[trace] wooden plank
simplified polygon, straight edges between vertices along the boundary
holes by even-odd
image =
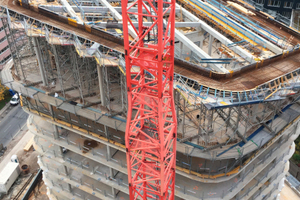
[[[27,152],[30,150],[33,145],[34,141],[34,135],[25,146],[23,150]]]

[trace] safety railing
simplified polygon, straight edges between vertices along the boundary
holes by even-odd
[[[78,150],[77,151],[81,153],[84,150],[85,154],[89,154],[97,160],[97,158],[102,158],[106,160],[107,162],[111,162],[115,165],[117,165],[123,168],[127,168],[125,157],[124,156],[124,160],[118,160],[112,157],[108,157],[108,155],[106,149],[102,149],[94,148],[89,146],[85,146],[83,143],[83,139],[81,143],[78,139],[77,134],[61,134],[56,138],[54,133],[41,128],[34,122],[32,122],[37,128],[37,133],[44,134],[42,135],[48,136],[61,143],[63,143],[64,144],[60,146],[65,146],[71,148],[68,146],[74,147]]]
[[[211,196],[207,196],[207,194],[202,191],[202,192],[196,187],[192,188],[184,185],[184,184],[181,185],[177,183],[175,186],[177,191],[182,193],[188,195],[195,197],[200,197],[203,199],[207,199],[212,198],[216,195],[221,195],[222,199],[227,194],[240,186],[239,184],[244,181],[245,178],[253,173],[255,169],[265,165],[265,163],[274,153],[278,151],[278,148],[274,148],[268,153],[263,156],[258,158],[260,160],[255,164],[254,164],[243,173],[238,181],[230,187],[227,191],[223,190],[221,194],[216,194]],[[97,166],[91,166],[67,156],[67,154],[63,158],[64,160],[72,165],[77,165],[75,166],[89,171],[89,173],[96,174],[106,179],[113,181],[119,185],[126,186],[127,183],[123,182],[121,179],[117,179],[109,177],[105,171],[101,171]],[[108,160],[115,162],[114,164],[123,163],[123,160],[118,160],[113,158],[109,159],[104,152],[100,152],[96,150],[90,148],[86,149],[80,144],[76,138],[72,139],[65,136],[60,136],[59,138],[69,144],[78,148],[78,153],[81,153],[84,149],[89,151],[94,153],[92,154],[97,157],[99,156]],[[277,165],[288,153],[285,153],[280,157],[276,159],[269,171],[272,171]],[[52,154],[56,157],[58,154],[52,151],[48,151],[48,153]],[[262,180],[268,176],[269,172],[263,176],[260,180]],[[55,169],[57,173],[62,174],[65,172],[57,172],[57,169]],[[126,164],[124,167],[126,168]]]
[[[276,160],[272,165],[267,171],[266,173],[262,172],[264,174],[260,179],[256,180],[256,183],[245,191],[243,194],[239,195],[236,196],[236,199],[239,200],[243,199],[244,197],[249,195],[249,193],[258,187],[263,183],[267,182],[271,182],[284,172],[284,165],[281,170],[274,175],[270,173],[277,167],[279,162],[283,161],[284,157],[289,154],[287,152],[286,155],[284,155],[277,159]],[[260,193],[266,188],[263,188],[264,187],[268,187],[268,185],[263,184],[261,188],[262,188],[262,189],[257,192]],[[268,177],[271,176],[271,178]],[[269,181],[268,180],[269,178]]]
[[[98,165],[96,165],[88,164],[91,162],[84,162],[77,160],[74,159],[74,155],[73,157],[68,155],[68,153],[64,153],[62,157],[62,159],[67,162],[65,162],[64,165],[67,165],[72,168],[80,168],[86,171],[82,171],[85,175],[91,177],[96,180],[99,181],[104,180],[108,181],[107,180],[111,181],[119,186],[123,186],[125,191],[128,187],[128,183],[126,182],[121,178],[113,177],[108,174],[108,172],[104,171],[102,167]],[[47,164],[44,164],[47,168],[48,169],[61,175],[67,176],[67,174],[62,170],[57,167],[53,167],[46,163]],[[73,176],[70,176],[70,177],[83,185],[83,184],[89,186],[89,187],[93,187],[93,185],[89,184],[81,179]],[[45,153],[53,155],[55,159],[57,156],[55,153],[54,155],[52,151],[46,151]],[[91,174],[95,174],[98,176],[91,176]],[[85,160],[87,159],[89,158],[85,158]],[[49,156],[50,155],[46,156],[49,157]]]
[[[298,90],[300,86],[300,82],[299,78],[300,70],[298,69],[290,73],[284,75],[275,79],[258,86],[251,90],[237,92],[239,91],[229,91],[213,88],[208,87],[210,86],[201,85],[197,82],[190,79],[179,74],[174,74],[174,87],[180,90],[186,94],[184,96],[189,104],[198,104],[210,97],[209,103],[216,103],[216,106],[223,107],[230,105],[244,103],[244,104],[257,102],[258,103],[267,100],[277,99],[275,100],[283,99],[287,96],[293,94],[292,90]],[[225,102],[221,105],[220,102]]]
[[[178,85],[175,81],[175,87],[183,90],[183,91],[193,95],[193,96],[197,97],[197,102],[207,98],[208,96],[212,98],[212,103],[215,99],[216,103],[218,102],[225,101],[225,103],[235,104],[246,103],[250,103],[254,101],[262,101],[266,99],[271,100],[280,98],[280,96],[284,95],[284,92],[295,87],[299,87],[299,83],[292,85],[289,88],[288,83],[292,81],[289,75],[289,79],[285,81],[286,84],[281,83],[277,85],[277,89],[264,87],[264,89],[258,89],[262,87],[259,86],[255,89],[247,91],[242,91],[238,92],[232,91],[225,91],[220,88],[210,88],[207,86],[198,84],[198,88],[196,89],[189,86],[179,79]],[[32,21],[26,21],[25,27],[26,29],[30,28],[34,28],[38,31],[41,31],[41,37],[44,33],[46,40],[50,43],[55,41],[53,40],[60,40],[61,45],[66,44],[72,44],[76,46],[77,52],[84,52],[78,54],[87,55],[87,51],[91,50],[91,46],[90,43],[86,43],[82,44],[77,36],[67,32],[63,32],[60,30],[53,28],[49,29],[46,25],[40,26],[36,26]],[[118,64],[121,53],[108,48],[99,44],[100,45],[93,55],[95,56],[97,52],[104,55],[104,58],[111,60]],[[294,70],[293,75],[298,79],[298,70]],[[175,78],[180,77],[184,77],[177,74],[175,74]],[[273,83],[276,80],[273,80],[265,84]],[[288,75],[285,75],[279,78],[288,77]],[[196,82],[189,78],[190,82]],[[183,80],[187,80],[185,76]],[[24,23],[25,21],[20,21]],[[124,67],[122,66],[124,72]],[[217,106],[222,106],[221,104]]]
[[[187,173],[189,173],[193,174],[198,176],[198,174],[201,178],[203,176],[203,174],[199,174],[197,170],[197,172],[193,171],[189,171],[189,172],[187,170],[183,169],[185,168],[189,169],[189,167],[184,165],[183,163],[182,166],[183,168],[181,170],[183,171],[187,171]],[[267,146],[265,145],[261,148],[262,146],[262,144],[261,144],[257,147],[258,149],[265,149],[272,144],[273,144],[273,140],[269,142],[268,142]],[[279,132],[278,133],[274,138],[275,142],[278,135],[279,137],[286,129],[286,128],[281,131]],[[247,161],[246,164],[252,160],[257,157],[258,153],[257,153],[250,158],[247,160],[251,160],[249,161]],[[289,124],[292,123],[296,123],[299,117],[291,121],[291,119],[288,120]],[[205,176],[207,176],[207,178],[211,177],[215,177],[213,176],[204,175]],[[213,160],[216,155],[217,154],[212,154],[215,156],[211,158],[211,160],[212,158]],[[233,169],[228,169],[227,171],[228,173]],[[285,141],[281,140],[279,141],[283,142]],[[239,171],[238,169],[236,173]],[[226,172],[224,175],[226,176]],[[74,124],[73,121],[72,124]],[[65,144],[67,143],[66,141]],[[79,151],[79,146],[78,149]],[[287,127],[289,127],[288,125]],[[114,144],[116,144],[115,142]]]
[[[27,35],[33,37],[31,36],[36,36],[45,35],[44,28],[41,26],[39,26],[33,25],[24,19],[24,22],[22,23],[24,27],[25,31]]]
[[[42,166],[42,168],[46,168],[46,169],[54,174],[57,174],[58,176],[62,176],[71,180],[72,181],[76,182],[78,184],[74,186],[77,187],[79,187],[79,185],[86,186],[90,188],[94,191],[104,195],[105,196],[109,196],[113,198],[112,194],[111,194],[104,189],[99,186],[98,186],[100,182],[97,184],[98,181],[93,179],[86,176],[84,176],[85,178],[84,180],[81,175],[79,178],[71,174],[67,173],[63,170],[57,167],[53,167],[48,164],[44,164],[42,160],[42,164],[45,166]],[[70,192],[73,194],[73,192],[67,189],[63,188],[63,190]],[[60,186],[58,185],[58,187],[62,187]]]
[[[264,166],[265,163],[272,154],[272,153],[269,155],[265,155],[262,159],[261,157],[261,162],[257,163],[258,164],[254,164],[244,173],[242,173],[242,175],[239,180],[230,187],[226,192],[232,192],[234,189],[239,187],[244,180],[249,174],[255,172],[253,171],[259,168],[259,166]],[[273,163],[271,167],[268,168],[267,173],[265,173],[258,181],[259,183],[263,182],[261,181],[266,178],[269,174],[277,165],[280,161],[282,161],[285,156],[289,154],[289,152],[284,154],[278,158],[277,157],[274,163]]]

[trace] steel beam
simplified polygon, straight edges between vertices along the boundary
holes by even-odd
[[[222,44],[227,45],[233,43],[233,42],[217,31],[194,15],[186,10],[185,8],[181,8],[183,13],[187,18],[194,22],[198,22],[200,23],[200,27],[206,31],[220,41]],[[235,46],[230,49],[233,50],[233,51],[244,59],[251,63],[255,62],[253,59],[253,58],[252,54],[244,50],[241,47]],[[177,3],[177,8],[180,8],[180,7]]]
[[[234,132],[242,139],[244,143],[247,143],[247,139],[238,131],[238,126],[234,126],[230,121],[230,117],[232,116],[226,115],[226,114],[223,110],[219,109],[216,110],[216,111],[218,114],[226,123],[232,130]]]
[[[214,38],[211,33],[209,36],[209,42],[208,46],[209,44],[208,49],[208,55],[211,56],[212,50],[212,46]]]
[[[86,13],[106,13],[109,11],[110,11],[108,7],[102,6],[81,6],[80,8]],[[38,5],[40,6],[47,9],[51,10],[55,12],[65,12],[66,8],[65,6],[58,6],[48,5],[44,4],[46,5]],[[80,12],[80,9],[76,6],[71,6],[72,9],[76,12]],[[121,7],[112,7],[119,13],[121,13],[122,9]],[[134,7],[129,10],[132,12],[136,12],[137,10],[138,9]],[[176,13],[179,13],[180,11],[180,9],[178,7],[176,10]],[[146,11],[144,8],[143,11],[144,12],[146,13]],[[167,13],[170,13],[169,9],[168,11],[167,9]],[[98,0],[94,0],[97,1],[98,3]]]
[[[191,51],[199,57],[199,58],[212,59],[212,57],[211,57],[199,47],[193,42],[190,40],[182,33],[178,30],[175,29],[175,38],[181,42],[184,43],[185,46],[189,47]],[[210,64],[209,66],[215,70],[219,72],[225,73],[229,73],[230,72],[219,64]]]
[[[112,7],[110,3],[105,0],[98,0],[101,4],[107,7],[110,11],[113,17],[118,21],[123,21],[122,18],[121,14],[119,14],[119,13],[113,6]],[[133,28],[128,24],[128,31],[130,35],[134,38],[138,36],[137,35]]]
[[[104,106],[106,105],[105,92],[105,90],[103,80],[104,76],[103,78],[103,73],[102,68],[98,65],[97,64],[98,79],[99,83],[100,97],[101,101],[101,105]]]
[[[176,28],[187,27],[200,27],[201,23],[197,22],[175,22],[175,26]],[[110,24],[106,22],[99,22],[101,23],[97,23],[97,26],[103,27],[104,28],[108,26]],[[144,22],[143,25],[146,26],[151,26],[152,24],[152,22]],[[118,28],[122,28],[123,24],[123,22],[118,22]],[[138,27],[138,22],[132,22],[135,27]]]
[[[76,13],[72,7],[70,5],[67,0],[60,0],[60,1],[67,11],[67,12],[71,17],[75,18],[78,23],[82,24],[84,23],[82,19],[76,15]]]
[[[34,49],[36,54],[37,60],[38,58],[38,63],[42,79],[44,87],[48,85],[48,81],[45,73],[45,68],[44,63],[42,59],[41,49],[39,45],[38,39],[37,38],[33,38]]]

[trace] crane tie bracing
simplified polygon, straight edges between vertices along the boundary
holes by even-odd
[[[173,94],[174,52],[175,22],[175,0],[158,0],[154,1],[148,0],[136,0],[128,6],[128,0],[122,0],[122,8],[126,71],[128,99],[128,107],[127,124],[125,137],[129,188],[130,199],[165,199],[170,200],[174,199],[176,152],[177,124]],[[137,37],[130,41],[127,27],[131,25],[136,33]],[[138,17],[138,28],[134,27],[131,19]],[[152,25],[147,27],[143,25],[144,20],[151,19]],[[129,9],[137,5],[137,12]]]

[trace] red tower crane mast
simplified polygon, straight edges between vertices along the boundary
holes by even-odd
[[[128,4],[128,0],[122,0],[122,8],[126,71],[128,103],[127,123],[125,137],[130,200],[141,199],[145,200],[149,199],[170,200],[174,199],[175,185],[177,123],[173,94],[174,48],[175,30],[175,0],[137,0],[133,1]],[[130,41],[128,30],[130,24],[138,36]],[[147,19],[152,22],[150,26],[145,26],[143,21]],[[135,28],[132,19],[138,19],[138,28]]]

